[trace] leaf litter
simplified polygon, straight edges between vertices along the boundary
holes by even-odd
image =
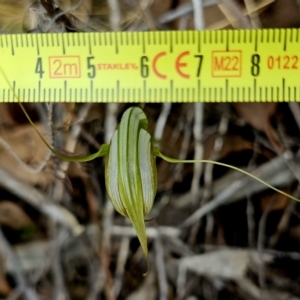
[[[126,220],[110,210],[104,187],[104,165],[102,160],[81,164],[62,162],[50,155],[30,126],[11,104],[0,104],[0,255],[0,298],[17,297],[24,299],[62,299],[201,299],[299,299],[300,289],[299,281],[300,247],[299,205],[247,178],[220,167],[196,169],[193,165],[184,165],[180,168],[157,159],[158,173],[158,192],[147,229],[152,268],[146,279],[142,276],[146,265],[134,231]],[[174,104],[164,109],[161,104],[145,105],[145,112],[149,119],[151,133],[159,133],[159,144],[164,153],[173,157],[192,158],[196,154],[234,165],[257,174],[263,179],[298,198],[299,135],[298,108],[288,104],[240,104],[206,104],[197,108],[190,104]],[[299,27],[299,2],[295,0],[253,1],[215,0],[191,1],[122,0],[94,1],[89,0],[75,1],[17,1],[0,0],[0,33],[68,32],[161,30],[204,29]],[[78,105],[56,104],[52,107],[40,105],[28,106],[39,129],[53,146],[66,154],[94,152],[96,146],[104,142],[106,124],[116,124],[128,105],[121,104],[110,108],[104,104],[93,105],[93,109]],[[227,125],[222,127],[220,121],[227,118]],[[196,111],[204,117],[196,119]],[[193,179],[197,188],[192,190]]]

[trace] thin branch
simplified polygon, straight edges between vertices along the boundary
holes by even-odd
[[[163,25],[178,19],[184,16],[188,15],[192,13],[194,9],[193,4],[187,2],[182,4],[175,9],[169,11],[157,18],[156,23],[159,25]],[[142,24],[137,28],[135,27],[129,28],[129,31],[137,30],[140,31],[148,30],[149,28],[150,27],[146,24]],[[207,0],[203,2],[204,7],[208,7],[216,5],[218,2],[218,0]]]
[[[193,107],[191,104],[187,109],[186,115],[187,114],[186,118],[186,122],[184,128],[184,137],[181,146],[179,157],[179,159],[183,160],[186,159],[188,152],[191,137],[191,133],[190,130],[193,119]],[[181,178],[181,175],[183,167],[183,163],[178,163],[175,167],[174,173],[174,178],[177,180]]]
[[[255,4],[254,0],[244,0],[245,6],[249,15],[251,23],[253,28],[261,28],[261,22],[258,14],[256,8],[256,2]]]
[[[260,219],[259,223],[258,236],[257,249],[259,256],[260,263],[259,264],[259,272],[258,270],[259,284],[261,289],[265,289],[266,288],[265,279],[265,266],[264,262],[262,258],[264,250],[265,244],[266,225],[267,217],[269,213],[274,202],[275,197],[272,197],[272,198],[268,203]]]
[[[203,0],[192,0],[194,16],[194,25],[196,30],[203,30],[205,27],[204,17],[203,10]]]
[[[182,232],[178,229],[173,227],[161,226],[156,227],[148,227],[146,228],[146,232],[147,238],[151,238],[156,239],[159,235],[173,237],[179,237],[181,233]],[[112,234],[117,236],[121,236],[136,237],[136,232],[133,227],[125,226],[120,226],[114,225],[112,228]]]
[[[78,0],[78,2],[76,3],[71,7],[67,10],[65,11],[61,11],[53,17],[49,25],[45,28],[45,32],[48,32],[52,27],[57,20],[63,16],[72,12],[76,10],[82,4],[83,0]]]
[[[17,155],[8,143],[1,137],[0,138],[0,144],[5,151],[15,160],[15,162],[19,164],[19,166],[25,170],[26,170],[26,172],[33,174],[37,174],[41,172],[45,167],[49,161],[50,155],[51,157],[51,153],[50,151],[48,152],[46,157],[45,158],[38,166],[34,167],[32,167],[22,161]]]
[[[235,181],[222,191],[213,199],[208,203],[202,207],[198,209],[183,223],[183,227],[192,225],[204,216],[225,203],[239,199],[245,196],[245,187],[247,186],[246,193],[253,192],[251,193],[257,192],[256,193],[267,189],[267,187],[247,176],[241,175],[240,179]],[[293,179],[294,181],[294,176],[287,166],[285,160],[280,156],[279,156],[257,168],[252,174],[263,180],[268,182],[271,186],[282,186],[288,184],[290,184]],[[300,158],[296,156],[295,161],[299,162]]]
[[[177,279],[176,284],[176,299],[179,300],[183,299],[186,292],[186,286],[187,268],[184,264],[180,263],[178,269]]]
[[[45,196],[38,190],[32,187],[20,182],[5,171],[0,169],[0,186],[1,186],[22,199],[41,212],[69,229],[74,236],[80,235],[83,231],[83,226],[79,224],[77,220],[72,213],[63,207],[55,204],[53,200],[50,200]]]
[[[278,225],[277,224],[276,232],[270,237],[269,242],[268,244],[269,248],[274,248],[278,242],[280,238],[288,229],[290,224],[290,220],[295,209],[297,204],[297,203],[293,201],[288,204],[288,205],[284,210]],[[298,193],[295,195],[298,196],[300,195],[299,190]]]
[[[224,14],[225,16],[234,27],[245,28],[251,28],[251,24],[248,18],[244,16],[242,10],[235,1],[231,0],[223,0],[219,7]],[[236,26],[236,20],[238,24]]]
[[[252,201],[251,196],[252,193],[248,192],[246,198],[247,196],[247,202],[246,213],[247,217],[248,237],[248,245],[252,250],[255,246],[255,224],[254,215],[255,211],[254,209],[254,205]],[[253,154],[248,164],[248,171],[249,171],[255,167],[255,162],[257,157],[257,153],[259,153],[259,144],[257,141],[257,134],[254,130],[254,137],[255,135],[253,150]]]
[[[147,6],[143,8],[141,5],[141,1],[139,0],[134,0],[134,2],[138,10],[142,15],[145,21],[150,30],[156,30],[157,28],[154,18],[153,18],[149,9]]]
[[[110,11],[110,26],[112,31],[119,31],[121,30],[120,26],[121,18],[121,14],[120,10],[119,1],[117,0],[108,0],[108,4]]]
[[[194,137],[195,149],[194,159],[197,160],[201,160],[203,157],[203,153],[204,151],[202,141],[203,122],[204,114],[204,104],[202,103],[197,103],[195,104],[194,105],[194,120],[193,133]],[[195,196],[199,191],[199,183],[202,172],[203,166],[202,164],[194,164],[194,172],[192,181],[191,186],[191,192],[194,197],[194,201],[193,201],[195,204]]]
[[[20,270],[18,261],[14,254],[13,250],[3,234],[1,227],[0,228],[0,246],[3,254],[5,258],[5,260],[9,260],[11,264],[13,267],[12,273],[14,278],[15,278],[18,289],[22,292],[23,295],[25,300],[38,300],[39,298],[35,291],[29,286],[25,277],[21,271]]]
[[[171,109],[172,105],[171,103],[164,103],[160,114],[156,123],[156,125],[154,133],[154,139],[155,143],[159,144],[162,137],[167,120]]]
[[[155,252],[155,256],[156,268],[158,277],[159,289],[159,300],[167,300],[168,298],[168,283],[167,279],[165,262],[164,257],[163,244],[162,246],[160,235],[158,234],[157,238],[154,240]],[[159,229],[158,232],[159,233]]]
[[[126,262],[128,258],[129,252],[129,244],[130,240],[129,237],[123,237],[121,241],[120,250],[119,248],[119,253],[117,261],[117,265],[115,279],[114,286],[114,290],[117,297],[119,296],[122,286],[123,279],[124,275]]]
[[[230,21],[226,18],[216,22],[206,28],[212,30],[222,29],[227,27],[232,24],[234,25],[237,21],[238,23],[237,19],[232,16],[231,15],[232,19]],[[258,4],[251,10],[247,11],[243,9],[242,12],[244,16],[247,16],[252,13],[256,13],[257,15],[263,10],[267,8],[267,6],[274,2],[276,0],[264,0],[264,1]],[[222,11],[222,6],[220,8]]]
[[[64,146],[66,153],[74,153],[82,128],[81,124],[77,120],[83,121],[87,117],[92,105],[91,103],[87,103],[82,106],[81,107],[76,118],[73,123],[74,125],[72,126],[70,134],[68,136]],[[59,161],[59,166],[58,166],[56,171],[58,175],[59,179],[60,180],[57,180],[52,192],[54,199],[62,199],[63,194],[65,187],[64,181],[62,179],[66,178],[66,173],[70,165],[70,161]]]
[[[300,131],[300,108],[299,103],[290,103],[288,104],[291,111],[298,126],[298,127]],[[300,0],[298,2],[300,5]],[[300,6],[299,7],[300,9]]]
[[[224,113],[221,118],[218,131],[218,135],[215,140],[212,154],[211,155],[210,160],[217,160],[222,149],[224,141],[224,136],[228,130],[228,126],[229,120],[227,116]],[[214,164],[205,164],[204,181],[204,187],[205,185],[203,197],[201,202],[201,206],[207,203],[212,194],[213,182],[213,172]],[[212,243],[211,238],[213,234],[214,220],[213,215],[207,215],[207,222],[205,230],[205,243]]]
[[[54,289],[53,290],[53,299],[64,300],[69,300],[70,298],[67,289],[65,285],[63,274],[63,270],[61,264],[61,257],[59,249],[55,254],[52,262],[51,267],[53,274]]]

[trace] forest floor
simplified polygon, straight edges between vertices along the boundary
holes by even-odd
[[[155,300],[182,300],[249,299],[300,300],[300,211],[299,204],[236,171],[210,164],[173,164],[157,159],[158,182],[157,193],[152,211],[146,218],[147,233],[151,267],[148,275],[144,276],[147,264],[134,230],[128,219],[115,212],[105,192],[104,160],[100,158],[87,163],[71,163],[59,160],[50,153],[27,120],[18,104],[1,104],[0,111],[0,299],[55,299],[94,300],[98,299]],[[263,180],[300,199],[299,181],[300,177],[300,106],[295,103],[275,103],[168,104],[146,104],[144,110],[149,122],[149,131],[163,153],[173,158],[190,159],[196,156],[236,166],[254,174]],[[300,23],[300,1],[294,0],[159,0],[97,0],[68,1],[40,0],[0,0],[0,29],[2,34],[19,33],[33,34],[46,31],[52,21],[52,32],[83,32],[207,29],[298,28]],[[128,104],[60,104],[53,105],[25,104],[26,109],[38,128],[59,152],[83,154],[96,152],[102,144],[109,140]],[[61,12],[67,12],[54,21],[54,17]]]

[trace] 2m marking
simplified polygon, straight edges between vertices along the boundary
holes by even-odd
[[[80,56],[50,56],[49,59],[49,77],[52,78],[80,78],[81,76],[81,69]]]
[[[212,77],[241,77],[242,69],[242,55],[241,51],[235,50],[231,50],[233,51],[212,51]]]

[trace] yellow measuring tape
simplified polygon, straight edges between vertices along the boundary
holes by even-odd
[[[4,78],[0,78],[0,102],[15,102],[14,93],[23,102],[200,102],[240,102],[263,101],[273,102],[288,101],[300,101],[300,29],[265,29],[263,30],[182,31],[132,32],[112,33],[73,33],[21,34],[0,36],[0,64],[14,90],[10,88]]]

